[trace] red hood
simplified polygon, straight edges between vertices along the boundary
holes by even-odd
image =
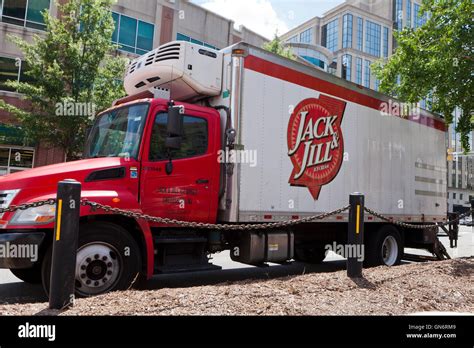
[[[74,179],[83,182],[89,173],[95,170],[121,166],[130,165],[130,161],[126,162],[124,158],[113,157],[115,158],[103,158],[89,159],[46,166],[20,172],[4,176],[0,176],[0,190],[30,187],[47,186],[51,185],[56,186],[58,181],[66,179]]]

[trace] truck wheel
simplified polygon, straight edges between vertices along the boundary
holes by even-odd
[[[326,256],[326,251],[323,245],[317,245],[306,246],[308,245],[303,246],[299,246],[295,247],[295,253],[294,260],[301,262],[314,264],[318,264],[322,263]]]
[[[403,243],[399,231],[393,226],[386,225],[382,227],[377,231],[368,235],[368,240],[365,247],[365,266],[370,267],[381,265],[392,266],[400,264],[403,253]]]
[[[76,296],[81,297],[85,297],[92,296],[116,290],[126,290],[130,287],[140,271],[141,260],[140,251],[135,241],[129,233],[121,227],[111,223],[105,222],[99,222],[84,226],[80,231],[76,263]],[[42,268],[42,281],[45,292],[49,293],[50,276],[52,252],[52,247],[50,247],[46,255]]]
[[[11,272],[18,278],[23,281],[27,283],[34,284],[40,284],[42,280],[41,279],[41,262],[36,262],[33,267],[25,269],[10,269]]]

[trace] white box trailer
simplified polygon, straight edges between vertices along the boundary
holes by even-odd
[[[232,150],[238,160],[247,159],[223,167],[222,193],[219,204],[218,222],[224,223],[271,222],[292,220],[338,209],[347,205],[350,193],[359,192],[365,194],[365,205],[391,219],[411,223],[435,224],[447,220],[447,168],[445,138],[446,127],[443,118],[418,108],[401,109],[399,103],[382,94],[334,76],[317,68],[284,58],[244,43],[240,43],[219,51],[184,42],[173,42],[157,49],[133,62],[125,79],[125,86],[129,95],[140,95],[154,89],[156,95],[213,107],[219,106],[221,113],[222,136],[231,146],[223,146],[222,150]],[[435,230],[389,229],[383,221],[372,215],[365,214],[369,236],[367,243],[382,251],[385,236],[397,235],[399,260],[403,252],[403,246],[423,247],[433,251],[434,245],[438,245]],[[348,212],[312,223],[293,228],[286,247],[313,244],[319,237],[318,248],[330,241],[346,242]],[[233,243],[245,243],[245,249],[252,253],[251,245],[269,244],[261,236],[247,235]],[[320,251],[313,257],[300,257],[300,259],[320,259]],[[376,232],[383,237],[369,238],[371,234]],[[254,255],[246,255],[245,260],[254,260]]]
[[[225,197],[232,202],[230,209],[223,209],[222,220],[231,222],[254,221],[280,221],[334,210],[347,204],[349,193],[358,192],[365,194],[366,205],[394,219],[409,222],[437,222],[445,220],[447,215],[445,124],[442,118],[423,110],[405,117],[397,115],[396,102],[382,94],[336,77],[317,69],[272,54],[244,43],[224,50],[224,91],[229,90],[230,98],[212,98],[211,105],[227,104],[232,110],[233,127],[237,130],[237,147],[246,151],[245,155],[256,154],[257,166],[250,163],[237,164],[231,192]],[[243,50],[243,56],[231,57],[234,50]],[[292,147],[301,140],[298,151],[291,155]],[[306,157],[308,162],[303,174],[299,171]],[[316,124],[319,129],[316,134],[307,130]],[[378,221],[375,217],[368,215],[367,222]],[[324,221],[331,222],[341,218],[336,216]],[[304,125],[301,121],[301,114],[306,115]],[[390,107],[395,114],[384,112]],[[305,143],[308,143],[308,152],[305,156]],[[305,139],[296,139],[300,134]]]

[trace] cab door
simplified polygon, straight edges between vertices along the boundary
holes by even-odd
[[[143,212],[150,215],[188,221],[211,222],[216,220],[219,185],[219,167],[215,146],[220,143],[219,122],[219,116],[213,109],[209,110],[213,112],[205,112],[207,108],[195,107],[199,109],[184,108],[184,132],[181,149],[169,151],[165,148],[165,141],[167,134],[167,121],[168,115],[165,108],[152,114],[153,122],[149,140],[142,160],[140,197]],[[166,173],[166,168],[171,156],[172,169],[171,173]]]

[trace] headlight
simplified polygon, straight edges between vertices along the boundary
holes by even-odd
[[[39,224],[47,224],[55,220],[56,207],[47,205],[48,206],[42,206],[25,210],[20,210],[16,212],[11,221],[9,225],[16,225]]]

